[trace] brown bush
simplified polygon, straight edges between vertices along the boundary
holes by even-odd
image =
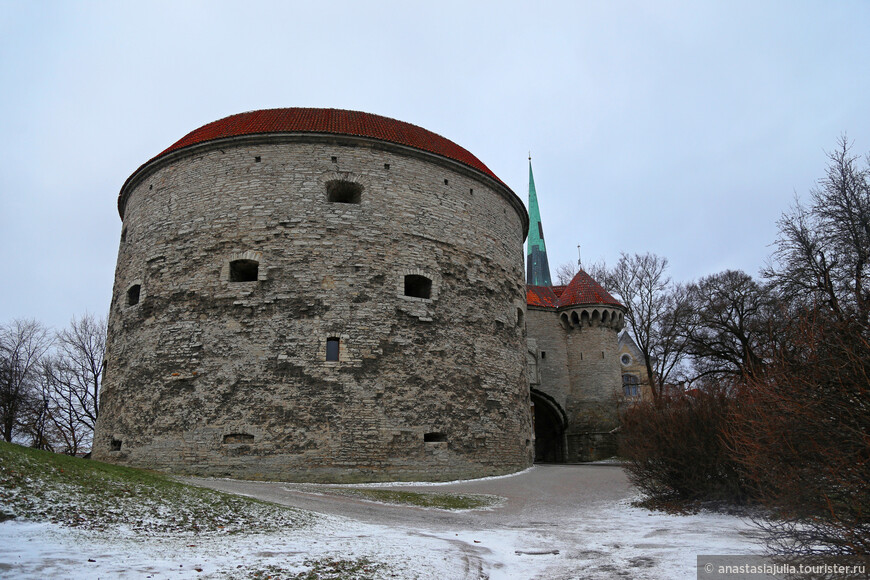
[[[661,397],[658,401],[641,403],[629,407],[622,414],[622,434],[619,453],[627,460],[626,469],[630,479],[648,498],[659,502],[724,501],[730,503],[744,503],[747,498],[745,486],[737,465],[724,444],[723,437],[734,400],[723,387]]]
[[[777,552],[811,555],[817,553],[870,554],[870,346],[862,328],[813,318],[797,322],[790,333],[789,349],[782,349],[768,367],[765,376],[749,380],[741,392],[728,437],[731,448],[750,482],[752,494],[772,510],[774,518],[761,524],[769,531],[769,545]]]

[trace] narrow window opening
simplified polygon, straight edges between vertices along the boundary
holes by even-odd
[[[127,229],[125,226],[122,230],[121,235],[121,243],[125,243],[126,241],[127,233]]]
[[[546,353],[545,351],[541,351],[541,358],[542,360],[546,358]],[[581,356],[582,358],[582,355]]]
[[[429,299],[431,295],[432,280],[426,277],[419,275],[406,275],[404,278],[404,295],[406,296]]]
[[[603,359],[605,358],[605,354],[604,351],[601,351],[601,358]]]
[[[424,433],[424,442],[428,443],[431,442],[446,442],[447,440],[446,434],[439,432]]]
[[[127,292],[127,306],[133,306],[138,304],[140,299],[141,285],[137,284],[130,287]]]
[[[121,451],[122,441],[113,438],[111,441],[110,447],[111,451]]]
[[[258,262],[254,260],[241,259],[230,262],[230,282],[243,282],[258,281]]]
[[[331,162],[333,163],[337,163],[338,161],[337,157],[336,156],[332,156],[331,158]]]
[[[469,193],[470,191],[470,195],[473,195],[474,191],[473,192],[473,188],[470,188]]]
[[[334,180],[326,183],[327,201],[333,203],[340,203],[357,204],[361,203],[362,186],[357,183],[343,180]]]
[[[244,433],[232,433],[224,435],[223,440],[224,444],[248,443],[254,441],[254,436],[250,434]]]
[[[255,156],[254,160],[258,163],[261,162],[261,156]]]
[[[326,353],[326,361],[339,361],[339,349],[340,339],[335,337],[327,338]]]
[[[521,329],[524,325],[524,313],[522,309],[523,308],[517,308],[517,326]]]
[[[389,163],[385,163],[384,165],[384,169],[387,170],[391,169],[390,168],[390,164]]]
[[[448,185],[449,181],[448,183],[448,179],[444,179],[444,185]]]

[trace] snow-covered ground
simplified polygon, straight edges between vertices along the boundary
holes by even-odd
[[[444,580],[461,579],[567,579],[572,578],[695,579],[697,554],[761,554],[756,528],[738,517],[714,514],[676,516],[631,507],[631,492],[618,468],[608,467],[589,476],[579,471],[537,469],[505,480],[442,486],[445,493],[458,487],[489,491],[507,497],[504,505],[486,511],[457,513],[409,507],[383,506],[345,498],[305,527],[262,533],[215,534],[134,532],[123,528],[106,531],[85,531],[44,523],[0,522],[0,578],[249,578],[254,570],[282,569],[281,579],[306,570],[305,560],[320,559],[352,560],[362,558],[385,564],[373,577]],[[552,501],[544,476],[562,482],[567,477],[584,477],[575,497],[567,497],[562,505]],[[279,484],[250,484],[256,495],[281,492],[281,504],[310,500],[310,495]],[[608,477],[615,480],[609,488],[595,491],[594,486],[607,486]],[[349,510],[351,517],[335,515]]]

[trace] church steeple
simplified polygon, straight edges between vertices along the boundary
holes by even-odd
[[[542,225],[533,176],[531,162],[531,157],[529,157],[529,210],[530,222],[527,251],[527,273],[526,284],[536,286],[552,286],[551,281]]]

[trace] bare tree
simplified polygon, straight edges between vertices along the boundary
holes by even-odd
[[[752,376],[759,372],[763,366],[764,352],[772,327],[779,318],[774,297],[770,289],[759,284],[750,276],[741,271],[728,270],[704,278],[687,286],[687,303],[686,314],[680,322],[680,333],[685,341],[685,348],[693,363],[693,378],[721,378],[726,375],[741,376],[745,375]]]
[[[866,329],[870,323],[870,157],[862,162],[851,154],[849,141],[843,136],[835,151],[829,154],[829,163],[826,175],[811,192],[809,206],[796,201],[794,207],[779,220],[780,233],[772,261],[763,274],[774,283],[789,301],[804,303],[812,309],[815,304],[822,305],[838,320],[854,319]]]
[[[36,320],[19,319],[0,327],[0,426],[4,440],[9,441],[21,430],[21,420],[29,405],[34,404],[34,398],[38,382],[39,368],[40,361],[51,346],[52,340],[46,328]]]
[[[645,358],[653,399],[658,399],[667,384],[679,374],[684,357],[685,344],[677,330],[682,327],[687,313],[686,292],[684,287],[673,283],[666,274],[668,259],[649,253],[629,255],[623,252],[615,267],[607,271],[604,284],[607,290],[617,295],[626,309],[627,329]]]
[[[57,350],[55,356],[48,358],[43,366],[43,377],[48,395],[50,420],[61,440],[63,451],[72,454],[90,446],[96,421],[99,414],[99,397],[105,363],[106,319],[97,319],[92,315],[86,314],[80,318],[73,318],[69,327],[57,334]]]
[[[567,285],[572,280],[579,270],[579,265],[575,262],[566,262],[557,266],[555,274],[557,285]]]
[[[870,436],[870,344],[858,325],[831,319],[828,313],[806,312],[792,322],[787,330],[789,345],[770,360],[763,376],[748,377],[726,437],[756,495],[777,516],[759,523],[767,532],[768,545],[776,552],[790,554],[870,554]]]
[[[566,262],[558,266],[556,270],[556,281],[558,285],[568,285],[581,268],[606,289],[607,269],[606,263],[602,260],[582,267],[578,262]]]

